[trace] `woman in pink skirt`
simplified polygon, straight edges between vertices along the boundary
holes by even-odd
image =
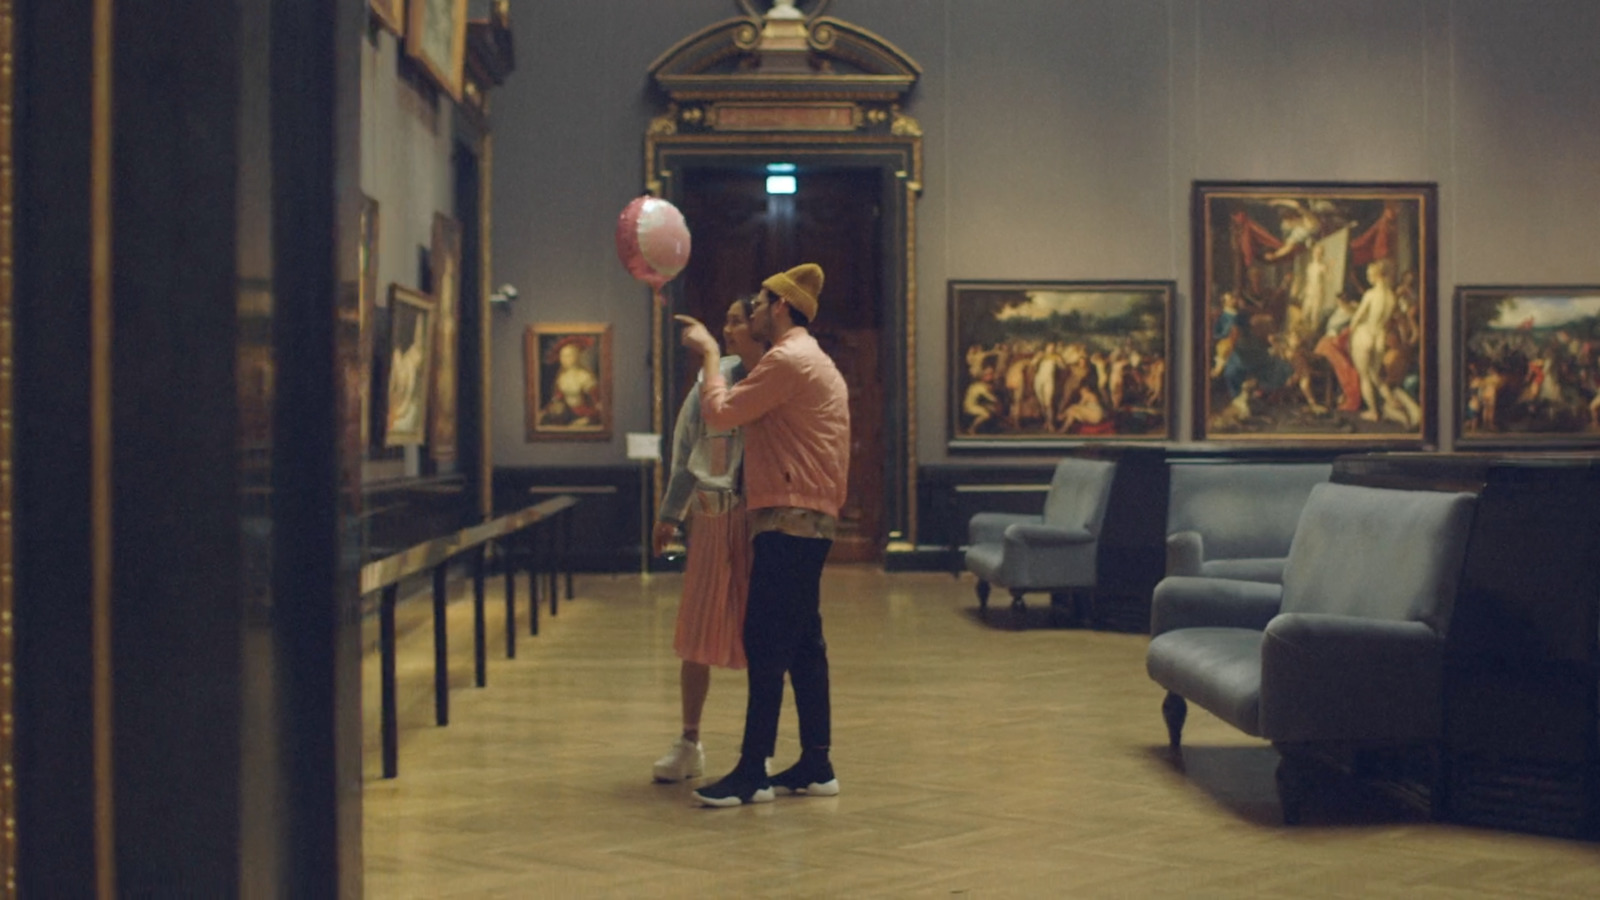
[[[653,551],[658,556],[690,515],[688,556],[673,648],[681,659],[682,735],[654,766],[654,780],[671,783],[703,774],[704,752],[699,740],[699,724],[709,687],[711,665],[738,670],[746,668],[742,637],[750,564],[750,544],[746,516],[740,493],[743,441],[739,431],[710,431],[701,418],[698,386],[685,399],[676,423],[670,478],[653,533]],[[720,362],[723,375],[731,385],[753,368],[766,349],[749,335],[748,299],[730,304],[723,331],[726,354]]]

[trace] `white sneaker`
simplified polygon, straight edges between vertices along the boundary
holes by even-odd
[[[654,763],[654,781],[669,783],[702,776],[704,769],[704,753],[702,745],[697,742],[691,742],[680,736],[674,743],[668,754]]]

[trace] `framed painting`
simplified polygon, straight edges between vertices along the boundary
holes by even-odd
[[[461,102],[464,75],[465,41],[467,30],[467,0],[410,0],[408,20],[404,38],[406,54],[415,59],[456,102]]]
[[[268,451],[272,447],[273,427],[272,417],[276,380],[276,360],[272,343],[271,314],[273,303],[270,281],[258,279],[240,279],[238,301],[239,343],[235,374],[239,415],[239,437],[242,450],[255,452]]]
[[[240,342],[237,364],[237,385],[239,409],[239,432],[242,447],[248,449],[270,448],[272,433],[272,415],[275,379],[275,364],[271,346],[264,342]]]
[[[525,419],[527,440],[611,440],[613,430],[611,325],[589,323],[538,323],[528,326],[525,335]]]
[[[1436,186],[1431,184],[1194,183],[1194,418],[1197,439],[1422,447],[1435,441],[1437,418],[1433,380],[1436,352]]]
[[[1164,440],[1171,438],[1171,356],[1174,286],[1171,281],[1043,282],[953,281],[949,282],[949,446],[979,448],[1020,447],[1093,441]]]
[[[369,8],[373,17],[385,28],[398,36],[405,34],[405,8],[406,0],[368,0]]]
[[[429,410],[429,452],[437,462],[456,458],[458,422],[461,261],[461,228],[456,221],[441,214],[434,214],[430,259],[433,294],[436,304],[435,352],[431,403]]]
[[[433,352],[433,334],[436,309],[434,301],[428,295],[393,284],[390,293],[390,358],[386,399],[385,446],[421,445],[426,437],[427,410],[430,392],[428,388]]]
[[[358,370],[359,441],[364,455],[371,444],[374,325],[378,279],[379,205],[375,199],[364,195],[361,217],[358,268]]]
[[[1529,446],[1600,443],[1600,285],[1582,286],[1459,286],[1455,293],[1456,350],[1457,445]]]

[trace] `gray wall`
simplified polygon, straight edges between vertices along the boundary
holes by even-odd
[[[454,216],[454,176],[451,162],[454,106],[446,95],[436,105],[400,78],[397,58],[404,51],[395,35],[379,28],[375,44],[363,39],[361,62],[361,191],[379,202],[377,306],[387,307],[391,283],[419,290],[419,248],[431,248],[434,213]],[[368,479],[415,475],[419,473],[419,447],[406,447],[403,467],[388,462],[367,466]]]
[[[1450,292],[1457,283],[1600,281],[1600,4],[1579,0],[835,0],[829,13],[877,32],[918,61],[926,71],[908,107],[926,129],[926,189],[918,209],[918,455],[925,464],[945,460],[945,283],[952,278],[1173,278],[1179,282],[1179,397],[1188,398],[1189,191],[1193,179],[1436,181],[1440,190],[1439,282],[1442,372],[1449,373]],[[580,3],[518,4],[514,10],[519,69],[495,95],[495,281],[516,283],[522,299],[494,322],[496,465],[574,465],[623,462],[622,432],[649,428],[648,294],[625,275],[612,249],[615,215],[642,187],[642,134],[659,101],[649,93],[645,68],[680,38],[739,12],[734,0],[590,0]],[[617,440],[609,446],[523,442],[521,332],[533,321],[609,321],[616,325]],[[1451,417],[1442,416],[1441,436],[1448,447]],[[1186,401],[1179,434],[1191,431]],[[1440,400],[1454,403],[1444,376]]]
[[[391,282],[418,289],[418,248],[431,247],[433,214],[454,215],[453,172],[450,167],[454,106],[446,96],[436,106],[399,77],[397,58],[403,51],[393,33],[379,29],[376,46],[365,40],[362,45],[362,82],[361,189],[379,202],[380,228],[378,246],[379,306],[386,306]]]

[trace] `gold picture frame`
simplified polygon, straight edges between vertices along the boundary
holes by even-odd
[[[404,39],[406,53],[418,62],[457,104],[461,101],[463,92],[465,41],[467,30],[467,0],[410,0]]]
[[[406,6],[406,0],[368,0],[369,8],[373,17],[386,29],[398,36],[403,36],[405,32]]]
[[[1066,447],[1081,443],[1170,440],[1173,430],[1171,361],[1176,340],[1173,327],[1176,286],[1172,281],[953,281],[949,282],[948,377],[950,387],[948,447],[985,449]]]
[[[611,325],[595,323],[538,323],[528,326],[525,335],[525,417],[527,441],[610,441],[613,431],[612,354]]]
[[[394,284],[390,292],[390,357],[386,390],[385,447],[420,445],[425,441],[436,307],[432,298],[426,294]]]

